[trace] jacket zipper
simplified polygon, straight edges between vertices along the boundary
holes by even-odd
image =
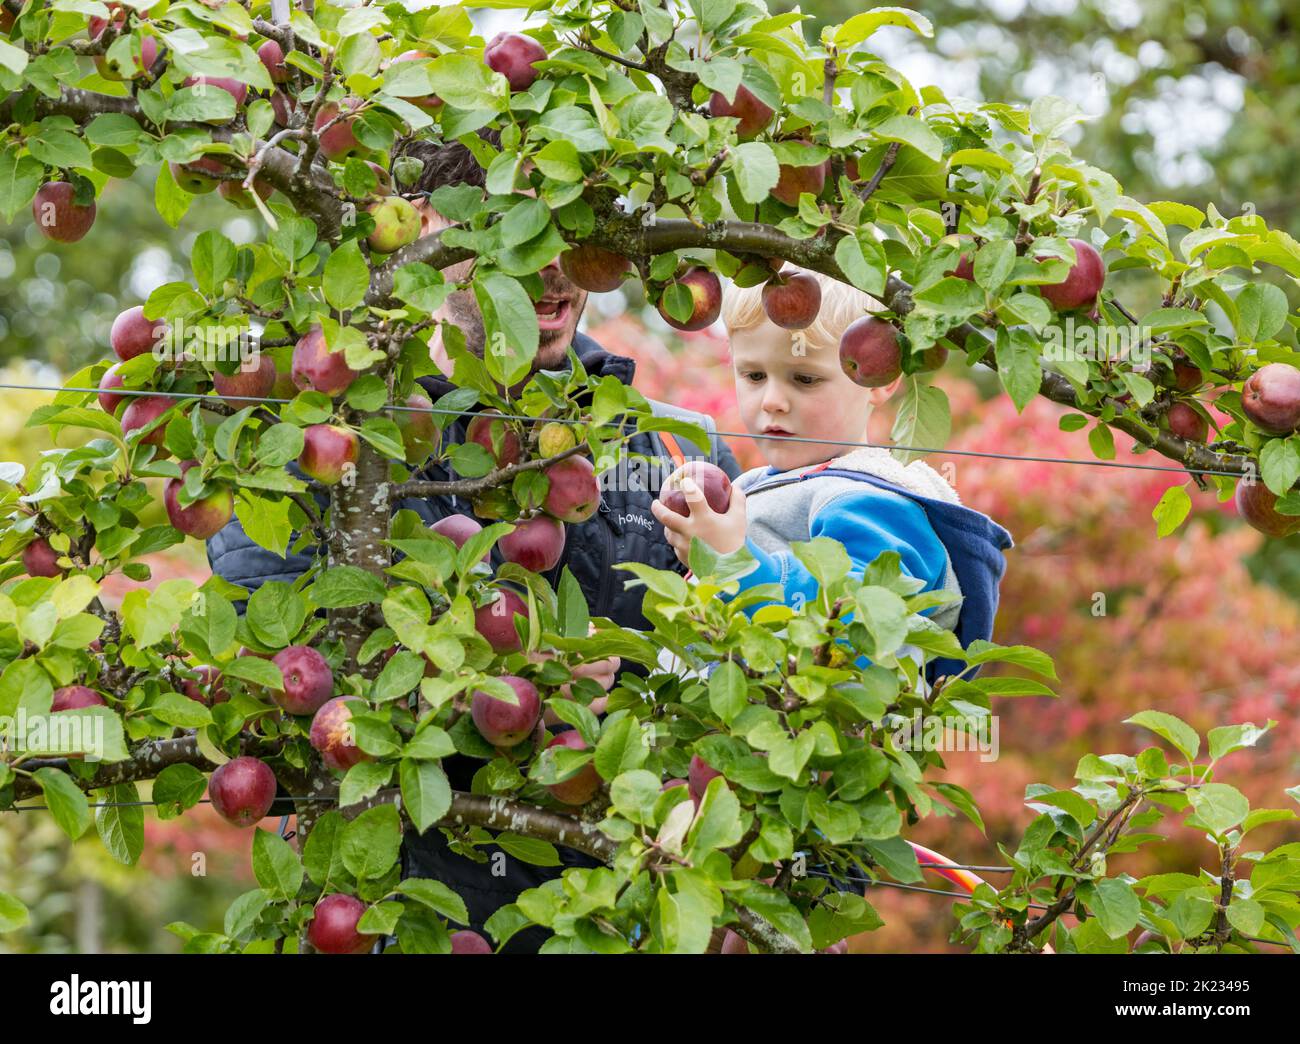
[[[611,588],[613,570],[614,542],[611,527],[608,520],[604,520],[605,548],[604,567],[602,571],[601,584],[596,610],[593,615],[599,617],[608,617],[611,597]],[[610,510],[606,503],[602,491],[599,503],[599,511],[603,514],[608,514]]]

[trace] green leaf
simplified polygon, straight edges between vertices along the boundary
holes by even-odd
[[[338,881],[345,872],[342,853],[342,840],[346,822],[339,811],[329,811],[322,816],[311,831],[305,846],[303,859],[306,871],[314,883],[323,888],[332,881]]]
[[[291,900],[295,898],[302,884],[303,866],[296,852],[280,835],[260,828],[255,828],[252,857],[254,874],[260,886],[274,899]]]
[[[246,610],[246,620],[255,637],[266,646],[278,649],[290,645],[306,620],[307,607],[304,598],[287,583],[280,581],[266,581],[249,598]]]
[[[1238,790],[1226,784],[1208,783],[1188,791],[1188,797],[1197,819],[1216,835],[1221,836],[1244,820],[1250,810],[1249,800]]]
[[[104,799],[94,812],[97,831],[107,850],[119,862],[129,866],[136,864],[143,849],[144,841],[144,807],[138,804],[140,797],[134,781],[115,785],[98,792]]]
[[[1118,879],[1110,878],[1097,883],[1092,895],[1086,902],[1088,908],[1095,916],[1109,939],[1117,939],[1131,931],[1137,924],[1141,909],[1141,904],[1131,885]]]
[[[339,790],[339,807],[345,808],[372,797],[391,781],[393,770],[393,764],[370,761],[363,761],[348,768]]]
[[[879,29],[885,26],[899,26],[907,28],[925,38],[933,37],[933,29],[929,20],[918,12],[896,7],[880,7],[856,14],[833,30],[833,41],[838,49],[848,50],[863,42]]]
[[[33,773],[33,777],[42,790],[46,804],[57,825],[73,840],[79,838],[90,827],[91,817],[86,796],[76,785],[68,774],[53,768],[40,768]]]
[[[762,142],[748,142],[737,146],[730,163],[730,168],[741,196],[747,203],[758,204],[765,200],[779,180],[779,164],[770,146]],[[857,243],[852,237],[846,237],[848,242]]]
[[[1183,485],[1167,488],[1152,512],[1152,517],[1157,523],[1157,535],[1162,538],[1174,532],[1188,516],[1192,507],[1189,495]]]
[[[1016,256],[1014,243],[1009,240],[993,240],[984,244],[975,255],[974,266],[974,275],[977,285],[993,293],[1000,288],[1012,270]]]
[[[940,139],[923,120],[915,116],[895,115],[872,129],[874,135],[884,141],[897,142],[911,146],[930,159],[936,161],[943,160],[943,145]]]
[[[708,685],[710,707],[727,725],[731,725],[736,717],[748,704],[747,694],[748,688],[747,681],[743,672],[737,664],[729,660],[719,664],[710,676]]]
[[[595,767],[603,779],[612,780],[625,772],[640,768],[645,762],[649,754],[646,741],[638,719],[628,714],[611,725],[607,725],[597,745],[594,760]]]
[[[6,892],[0,892],[0,934],[12,932],[25,927],[30,923],[30,915],[26,906],[14,896]]]
[[[916,451],[898,448],[894,449],[894,455],[904,464],[923,457],[927,451],[944,449],[951,433],[951,416],[949,399],[943,389],[924,383],[913,375],[905,380],[904,393],[898,406],[891,435],[896,447],[919,447]]]
[[[548,143],[533,156],[533,161],[546,177],[569,183],[578,182],[583,176],[583,169],[578,151],[569,141],[556,140]]]
[[[191,264],[197,285],[203,293],[211,295],[218,293],[226,279],[234,272],[236,260],[235,244],[218,231],[210,229],[200,233],[196,239],[191,254]]]
[[[1199,752],[1200,740],[1194,729],[1180,719],[1168,713],[1154,710],[1144,710],[1124,720],[1126,724],[1133,724],[1149,729],[1169,742],[1189,760],[1194,760]]]
[[[1038,345],[1028,331],[1020,329],[1009,330],[1005,327],[998,328],[995,350],[999,379],[1020,413],[1037,396],[1042,380],[1042,374]]]
[[[422,833],[447,814],[451,806],[451,792],[449,783],[443,770],[437,762],[403,758],[400,764],[400,779],[403,803],[417,830]]]
[[[332,567],[318,575],[311,589],[312,598],[319,607],[335,609],[382,602],[388,590],[381,578],[358,567],[345,565]]]
[[[540,336],[536,312],[532,300],[520,282],[512,277],[496,272],[489,272],[474,279],[474,293],[484,318],[485,338],[484,362],[493,378],[507,385],[513,385],[527,374],[536,355]]]
[[[1251,723],[1246,723],[1229,726],[1218,727],[1210,730],[1208,736],[1210,758],[1217,760],[1235,751],[1255,746],[1262,737],[1276,724],[1270,720],[1263,729]]]
[[[441,916],[462,925],[469,923],[469,916],[464,902],[451,888],[437,880],[418,878],[406,878],[401,883],[402,894],[422,904]]]
[[[322,274],[322,289],[329,306],[341,311],[353,308],[363,303],[369,285],[369,269],[356,240],[351,240],[334,251],[326,262]]]
[[[154,780],[151,797],[160,819],[170,819],[197,805],[204,795],[207,784],[207,777],[191,764],[173,764],[165,767]]]

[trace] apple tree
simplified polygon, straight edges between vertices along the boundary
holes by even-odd
[[[465,849],[494,840],[514,858],[547,863],[561,844],[602,861],[522,894],[487,923],[496,945],[534,923],[554,932],[548,951],[659,952],[716,949],[726,929],[764,951],[825,950],[879,922],[855,880],[922,876],[905,830],[925,815],[981,816],[970,793],[942,779],[939,753],[899,742],[898,726],[918,714],[980,722],[1002,698],[1055,695],[1052,661],[1034,648],[961,643],[920,614],[943,602],[884,554],[858,576],[841,545],[821,538],[793,549],[821,584],[817,600],[794,610],[773,585],[737,593],[750,558],[692,546],[693,579],[630,561],[618,567],[644,594],[648,632],[594,618],[572,574],[548,584],[568,523],[587,519],[632,433],[663,430],[704,443],[699,427],[654,416],[636,389],[570,368],[537,371],[539,271],[558,255],[574,283],[601,292],[634,275],[670,325],[697,330],[717,319],[722,279],[770,284],[769,315],[794,328],[817,315],[806,284],[779,274],[784,261],[854,284],[887,309],[846,332],[840,359],[864,385],[907,375],[894,435],[901,445],[942,446],[949,429],[948,399],[924,377],[951,353],[994,372],[1019,408],[1039,394],[1073,409],[1065,423],[1108,458],[1116,428],[1232,498],[1250,523],[1277,536],[1300,528],[1300,407],[1291,308],[1276,279],[1300,276],[1300,245],[1260,217],[1135,199],[1061,140],[1081,114],[1058,98],[967,106],[911,84],[867,47],[878,30],[932,33],[923,16],[891,7],[857,14],[806,43],[797,13],[774,15],[750,0],[679,6],[636,0],[553,4],[546,27],[482,40],[464,8],[75,0],[3,0],[0,49],[0,211],[33,222],[55,250],[94,250],[96,208],[111,205],[112,180],[154,171],[157,213],[178,226],[196,195],[212,192],[260,216],[265,234],[243,246],[208,228],[193,239],[190,275],[125,308],[111,332],[115,360],[76,373],[29,424],[85,437],[4,473],[0,587],[0,807],[38,796],[72,838],[91,828],[125,864],[141,854],[144,783],[159,817],[180,816],[205,796],[232,825],[250,827],[258,887],[233,903],[222,927],[173,925],[190,951],[364,951],[385,934],[405,953],[491,947],[463,932],[465,904],[441,881],[399,878],[401,832],[449,829]],[[1252,949],[1258,939],[1298,946],[1300,850],[1243,850],[1248,830],[1296,818],[1289,809],[1254,809],[1213,771],[1224,753],[1254,745],[1272,724],[1229,724],[1202,737],[1155,709],[1133,717],[1168,746],[1082,759],[1073,785],[1031,787],[1032,819],[1001,889],[978,886],[956,929],[979,950]],[[248,592],[217,577],[147,584],[150,553],[216,532],[234,516],[260,547],[314,556],[303,576]],[[1156,840],[1163,815],[1203,830],[1209,846],[1203,873],[1134,881],[1106,861]],[[428,201],[452,225],[421,237],[413,139],[464,143],[485,170],[486,186],[444,185]],[[482,356],[437,312],[453,290],[473,291],[486,325]],[[476,514],[429,528],[398,500],[455,494]],[[615,655],[648,671],[620,676],[601,716],[590,708],[601,687],[575,670]],[[1132,271],[1159,281],[1165,299],[1138,319],[1115,293]],[[434,403],[419,390],[438,334],[457,388]],[[259,828],[280,785],[294,801],[297,845]],[[455,753],[483,761],[470,792],[452,791],[440,762]],[[1174,532],[1189,508],[1184,486],[1173,485],[1155,513],[1159,536]],[[113,573],[139,583],[111,610],[100,594]],[[442,439],[449,417],[477,410],[465,443]],[[0,929],[26,916],[14,898],[0,895]],[[452,465],[453,481],[418,476],[431,456]],[[922,667],[937,658],[960,666],[927,686]],[[169,524],[139,521],[160,492]],[[1233,419],[1211,438],[1208,399]],[[483,560],[495,543],[508,561],[494,572]],[[573,728],[550,736],[542,708]],[[659,670],[664,651],[691,669]],[[443,269],[473,259],[459,283]],[[1022,672],[976,677],[990,663]]]

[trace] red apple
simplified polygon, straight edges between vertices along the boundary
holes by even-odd
[[[845,373],[858,385],[869,388],[886,387],[902,374],[902,356],[896,328],[887,321],[869,315],[856,320],[845,329],[840,339],[839,352],[840,363]]]
[[[263,400],[271,393],[276,381],[276,370],[272,357],[259,352],[241,361],[240,369],[229,375],[214,371],[213,380],[215,390],[232,409],[239,410],[255,404],[257,400]]]
[[[218,89],[226,91],[233,99],[237,107],[243,104],[247,95],[248,85],[234,78],[199,75],[187,77],[183,82],[182,87],[195,87],[202,93],[209,89]]]
[[[377,937],[364,935],[357,930],[357,925],[367,909],[366,905],[353,896],[336,893],[325,896],[317,902],[307,933],[308,942],[319,952],[325,954],[357,954],[368,953],[373,947]]]
[[[736,89],[734,101],[729,102],[721,92],[716,91],[711,95],[708,105],[710,114],[715,117],[736,117],[739,121],[736,130],[739,141],[748,141],[755,137],[769,125],[774,115],[774,110],[763,102],[742,84]]]
[[[316,424],[304,429],[304,447],[298,459],[299,466],[307,476],[325,485],[337,485],[357,462],[360,446],[357,434],[346,428],[330,424]]]
[[[58,577],[63,575],[63,570],[57,565],[57,560],[60,556],[44,538],[39,537],[27,544],[22,553],[22,563],[27,574],[32,577]]]
[[[665,480],[658,499],[670,510],[684,516],[691,515],[690,506],[682,489],[682,482],[687,478],[692,479],[702,490],[709,508],[716,513],[725,514],[730,506],[731,480],[722,469],[706,461],[690,461],[677,469]]]
[[[473,536],[482,531],[482,526],[472,518],[466,515],[454,514],[445,517],[430,526],[430,530],[450,539],[460,549]],[[490,562],[490,553],[485,553],[481,561]]]
[[[213,156],[205,155],[198,159],[184,164],[171,163],[170,168],[173,178],[181,189],[192,195],[208,194],[215,190],[222,181],[221,175],[227,172],[227,168]]]
[[[173,399],[159,396],[136,396],[126,407],[122,413],[120,423],[124,435],[145,428],[173,406]],[[142,444],[152,445],[159,448],[159,458],[167,456],[167,451],[163,445],[168,421],[160,424],[151,432],[140,440]]]
[[[667,312],[662,299],[658,306],[659,314],[670,326],[683,331],[698,331],[710,326],[719,318],[722,301],[722,287],[718,276],[706,268],[697,266],[691,268],[675,280],[690,291],[693,306],[691,315],[684,321],[677,320]]]
[[[354,118],[345,118],[334,123],[322,132],[322,128],[336,117],[342,110],[339,103],[331,101],[322,106],[317,115],[312,128],[318,132],[320,152],[330,160],[340,160],[365,151],[355,137],[353,130]],[[362,104],[362,99],[354,97],[343,98],[342,106],[348,110],[354,110]]]
[[[109,367],[101,378],[98,386],[99,390],[98,401],[102,409],[111,415],[115,415],[117,407],[130,396],[112,394],[110,389],[124,387],[124,382],[119,372],[121,363],[116,363]]]
[[[273,83],[279,84],[287,82],[291,76],[291,68],[284,63],[285,56],[281,45],[273,39],[267,39],[257,50],[258,57],[265,67]]]
[[[466,442],[476,442],[490,452],[498,467],[505,467],[519,462],[522,458],[522,447],[518,436],[506,420],[500,419],[499,410],[485,410],[474,415],[467,425],[465,436]]]
[[[688,771],[688,787],[692,796],[698,800],[702,800],[709,783],[713,778],[723,775],[720,771],[713,768],[697,755],[693,754],[690,763]]]
[[[182,691],[185,696],[206,706],[210,706],[228,701],[229,696],[220,682],[221,674],[217,668],[206,665],[201,665],[194,668],[197,677],[185,678],[182,683]]]
[[[352,712],[347,703],[349,698],[340,696],[330,699],[316,711],[310,730],[310,743],[321,755],[326,766],[335,771],[345,772],[354,765],[374,758],[356,745],[354,726],[351,722]]]
[[[291,114],[298,109],[297,101],[283,90],[275,90],[270,97],[274,122],[279,126],[286,129],[289,125]]]
[[[54,690],[51,708],[51,712],[55,713],[95,706],[107,706],[106,702],[101,695],[88,687],[83,685],[71,685]]]
[[[1261,481],[1257,479],[1253,482],[1239,481],[1235,492],[1234,502],[1239,515],[1254,528],[1270,537],[1282,538],[1300,530],[1300,516],[1283,515],[1276,510],[1277,496]]]
[[[96,206],[93,201],[84,206],[76,204],[74,185],[64,181],[52,181],[44,184],[37,190],[32,203],[32,214],[39,230],[46,238],[57,242],[70,243],[80,241],[95,223]]]
[[[1191,406],[1184,402],[1174,402],[1164,417],[1162,427],[1166,427],[1170,432],[1186,440],[1204,443],[1208,435],[1208,422]]]
[[[167,323],[163,319],[153,320],[145,319],[143,306],[135,306],[120,313],[113,322],[110,334],[111,347],[123,362],[152,351],[167,331]]]
[[[827,160],[807,166],[779,165],[779,175],[777,185],[770,191],[773,197],[786,205],[797,208],[800,195],[805,192],[818,197],[825,186],[827,171]]]
[[[1242,408],[1248,419],[1261,431],[1271,435],[1288,435],[1300,426],[1300,369],[1285,363],[1270,363],[1255,371],[1245,382],[1242,389]]]
[[[536,40],[518,33],[502,32],[493,37],[484,48],[484,59],[489,68],[504,75],[508,81],[512,92],[526,91],[540,74],[534,67],[534,63],[548,59],[547,52]]]
[[[308,646],[297,645],[288,647],[275,655],[272,661],[281,670],[284,681],[284,689],[272,693],[273,700],[290,715],[313,715],[332,695],[334,679],[329,664],[317,650]]]
[[[515,628],[515,617],[519,616],[527,620],[528,612],[526,601],[511,589],[498,589],[495,599],[475,610],[475,628],[498,654],[521,650],[522,644]]]
[[[492,946],[478,933],[468,930],[461,930],[450,934],[452,954],[490,954],[494,952]]]
[[[554,568],[561,558],[565,547],[565,532],[563,523],[547,515],[539,514],[525,521],[518,522],[513,531],[500,538],[498,545],[506,561],[515,563],[532,572],[542,573]]]
[[[600,499],[600,491],[592,462],[584,456],[574,455],[556,462],[543,471],[550,484],[542,509],[563,522],[578,523],[590,518],[596,512]]]
[[[727,929],[724,938],[720,953],[725,954],[750,954],[748,944],[744,938],[732,930]]]
[[[422,464],[439,449],[442,434],[434,421],[432,412],[433,403],[424,393],[416,391],[409,395],[403,404],[407,409],[393,411],[394,420],[400,430],[406,452],[405,462],[415,465]]]
[[[532,682],[518,676],[506,675],[498,679],[509,685],[516,695],[519,704],[512,705],[481,690],[474,691],[471,702],[471,715],[476,728],[487,742],[498,748],[512,747],[527,739],[534,729],[541,714],[541,704],[537,689]]]
[[[1039,287],[1041,295],[1058,310],[1067,310],[1092,306],[1104,284],[1106,273],[1106,266],[1101,254],[1090,244],[1080,239],[1069,239],[1076,252],[1076,261],[1063,281],[1055,284],[1046,284]]]
[[[187,535],[206,540],[221,530],[232,519],[234,506],[233,495],[229,488],[219,487],[205,496],[184,507],[180,506],[178,497],[183,485],[183,476],[189,469],[198,465],[198,461],[186,461],[181,464],[182,478],[170,478],[164,486],[164,504],[170,523],[179,531]]]
[[[560,269],[567,279],[580,288],[595,293],[609,292],[619,288],[630,266],[628,259],[623,256],[596,246],[581,244],[561,253],[559,260]]]
[[[139,38],[139,53],[136,57],[134,41],[132,47],[132,58],[129,64],[124,64],[105,55],[96,55],[93,60],[97,70],[104,79],[115,81],[122,81],[138,78],[148,74],[158,57],[158,42],[153,36],[141,34]],[[94,38],[99,37],[97,32]]]
[[[256,208],[252,193],[244,187],[241,182],[227,179],[220,182],[217,187],[217,192],[220,197],[240,209],[251,210]],[[260,198],[264,201],[270,197],[274,191],[273,186],[259,178],[254,178],[253,189]]]
[[[277,788],[274,773],[262,760],[249,756],[240,756],[219,766],[209,778],[208,793],[213,809],[224,819],[236,827],[249,827],[266,817],[274,800]]]
[[[586,804],[595,794],[601,784],[601,779],[593,764],[588,762],[574,776],[546,788],[556,800],[568,805],[577,806]],[[558,734],[547,743],[547,748],[562,746],[577,750],[588,750],[587,744],[575,728]]]
[[[795,330],[808,328],[816,319],[820,310],[822,295],[820,284],[810,273],[794,272],[771,280],[763,287],[761,299],[764,310],[769,320],[774,324],[785,329]]]
[[[342,351],[330,352],[321,327],[315,327],[298,341],[293,352],[292,377],[295,384],[300,390],[315,390],[332,397],[343,393],[360,374],[350,368]]]

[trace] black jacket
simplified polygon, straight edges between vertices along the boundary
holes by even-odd
[[[566,525],[566,544],[562,558],[546,579],[554,586],[566,564],[586,595],[592,617],[607,617],[622,626],[644,630],[647,624],[641,610],[644,588],[623,589],[629,574],[611,567],[617,562],[637,562],[685,573],[649,508],[658,493],[653,472],[638,471],[631,476],[651,479],[634,489],[635,482],[605,479],[598,511],[587,522]],[[492,845],[480,849],[489,855],[489,863],[480,864],[449,852],[441,830],[434,828],[420,836],[408,831],[402,847],[403,876],[441,879],[467,902],[473,929],[483,934],[483,922],[499,907],[513,901],[520,892],[558,876],[564,866],[597,866],[596,862],[572,849],[559,848],[562,867],[548,868],[522,863]],[[277,556],[251,542],[236,518],[207,542],[213,572],[251,591],[267,580],[291,580],[312,564],[310,555]],[[682,453],[716,462],[733,480],[741,471],[710,417],[651,400],[655,414],[681,418],[701,425],[711,436],[708,450],[677,439]],[[636,362],[604,351],[592,338],[577,333],[572,346],[591,377],[613,376],[631,386]],[[473,514],[468,501],[454,497],[401,500],[393,509],[413,509],[430,524],[452,514]],[[658,435],[647,432],[628,439],[628,450],[664,461],[661,477],[673,469],[670,453]],[[483,763],[455,754],[442,761],[453,789],[468,791],[473,774]],[[535,952],[549,934],[538,927],[517,934],[505,952]],[[440,377],[425,377],[419,381],[435,402],[455,386]],[[444,445],[463,442],[468,417],[456,419],[443,430]],[[456,478],[448,469],[430,465],[421,476],[435,481]],[[504,562],[498,549],[492,551],[492,565]]]

